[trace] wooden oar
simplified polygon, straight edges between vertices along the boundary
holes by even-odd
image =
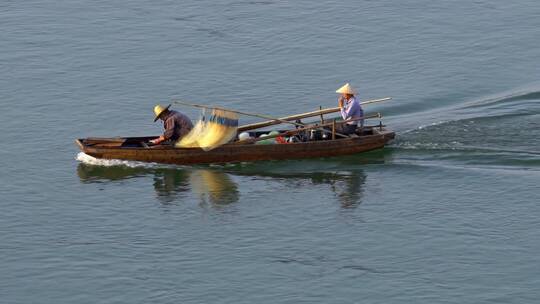
[[[239,141],[232,144],[246,144],[258,142],[264,140],[270,139],[282,136],[290,136],[305,131],[324,127],[333,126],[334,122],[330,123],[327,123],[319,125],[309,126],[302,128],[291,130],[277,134],[264,136],[257,138],[248,139]],[[344,123],[356,121],[364,119],[376,118],[380,118],[382,117],[380,113],[377,113],[372,115],[337,122],[337,124],[344,124]],[[321,129],[324,130],[326,129]],[[347,137],[349,136],[344,136]]]
[[[189,103],[181,101],[172,101],[173,103],[190,106],[200,108],[210,109],[214,109],[232,112],[242,115],[255,117],[259,118],[268,119],[274,122],[273,125],[284,123],[290,124],[294,125],[298,127],[305,127],[306,125],[302,123],[298,123],[265,115],[252,113],[223,108],[222,107],[208,106],[197,104]],[[347,137],[349,136],[339,133],[334,133],[341,137]],[[331,133],[331,131],[327,130],[323,130],[324,132]],[[238,130],[239,132],[243,130]]]
[[[257,123],[250,124],[239,126],[238,132],[257,129],[273,125],[279,124],[283,121],[291,121],[304,118],[312,117],[325,114],[334,113],[340,111],[340,107],[335,107],[333,108],[329,108],[321,110],[303,113],[293,115],[280,118]],[[385,101],[393,99],[390,97],[385,97],[387,98],[376,99],[365,101],[359,104],[364,105],[379,102]]]

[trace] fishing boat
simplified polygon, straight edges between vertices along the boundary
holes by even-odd
[[[197,147],[181,148],[171,145],[149,145],[149,141],[158,136],[132,137],[98,138],[93,137],[76,139],[76,143],[84,154],[101,159],[115,159],[180,165],[243,162],[330,157],[355,154],[382,148],[395,137],[395,133],[384,126],[381,121],[376,125],[367,125],[357,129],[354,134],[342,135],[336,132],[337,126],[348,121],[324,120],[322,115],[335,112],[340,109],[330,108],[256,123],[239,127],[238,132],[248,133],[250,139],[242,140],[238,137],[234,140],[209,151]],[[300,128],[297,122],[294,129],[277,131],[275,135],[270,135],[264,131],[253,131],[261,128],[314,116],[321,116],[321,121],[317,123],[303,124]],[[306,140],[295,142],[286,142],[270,144],[259,144],[273,138],[284,138],[302,134],[316,134],[320,136],[310,136]],[[379,113],[361,118],[363,119],[379,118],[382,116]]]

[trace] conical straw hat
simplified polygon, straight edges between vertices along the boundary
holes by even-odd
[[[351,87],[349,83],[347,83],[341,87],[337,90],[336,89],[336,93],[341,93],[350,94],[352,95],[356,94],[356,90],[355,89]]]
[[[159,118],[162,113],[167,110],[171,107],[171,104],[167,105],[169,106],[164,107],[158,104],[154,108],[154,112],[155,116],[154,121],[155,123]]]

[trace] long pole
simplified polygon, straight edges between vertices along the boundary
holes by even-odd
[[[272,120],[276,124],[285,123],[294,125],[298,127],[304,127],[307,125],[300,123],[294,122],[282,119],[276,118],[270,116],[246,112],[223,108],[222,107],[208,106],[197,104],[189,103],[181,101],[175,100],[177,101],[172,101],[173,103],[200,108],[210,109],[214,109],[232,112],[242,115],[255,117]],[[341,137],[347,137],[349,136],[339,133],[334,133]],[[322,131],[329,133],[331,132],[327,130]],[[238,132],[243,131],[239,129]]]
[[[272,121],[276,121],[280,123],[286,123],[291,124],[297,126],[304,126],[304,124],[301,124],[294,122],[277,118],[272,117],[265,115],[253,113],[251,113],[235,110],[212,106],[208,106],[197,104],[189,103],[181,101],[176,100],[172,103],[200,108],[221,110],[236,113],[242,115],[255,117],[264,119],[268,119]]]
[[[250,130],[257,129],[273,125],[280,124],[282,120],[289,121],[311,117],[325,114],[334,113],[340,111],[340,107],[335,107],[333,108],[329,108],[310,112],[302,113],[284,117],[277,119],[272,119],[267,121],[256,123],[239,126],[238,131],[240,132]],[[386,101],[392,99],[390,96],[385,98],[369,100],[360,103],[361,105],[365,105],[373,103]]]

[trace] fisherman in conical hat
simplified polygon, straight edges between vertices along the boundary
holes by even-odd
[[[342,117],[344,120],[354,120],[346,123],[341,125],[339,132],[346,135],[355,133],[358,125],[363,126],[363,119],[355,120],[355,119],[363,117],[363,111],[361,107],[359,102],[355,96],[356,92],[349,83],[347,83],[340,88],[335,92],[341,94],[338,100],[338,104],[340,108]]]
[[[184,136],[193,129],[193,125],[190,119],[184,114],[174,110],[170,110],[171,105],[164,107],[160,105],[156,105],[154,108],[154,112],[155,116],[154,121],[155,122],[159,119],[163,120],[163,125],[165,130],[163,134],[159,137],[150,141],[150,143],[155,144],[172,144]]]

